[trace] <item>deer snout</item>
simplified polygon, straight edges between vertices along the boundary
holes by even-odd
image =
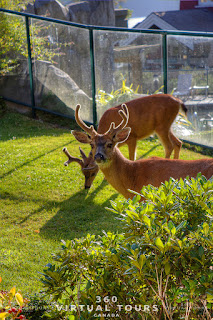
[[[97,163],[98,161],[98,163],[105,160],[105,158],[103,154],[99,153],[97,153],[94,158]]]

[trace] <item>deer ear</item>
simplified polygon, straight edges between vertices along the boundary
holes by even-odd
[[[130,127],[126,127],[122,129],[117,132],[113,138],[113,141],[117,143],[119,143],[123,142],[127,140],[131,131],[131,128]]]
[[[72,130],[71,133],[73,134],[77,141],[79,141],[81,143],[90,144],[91,142],[91,137],[86,134],[86,133],[74,130]]]

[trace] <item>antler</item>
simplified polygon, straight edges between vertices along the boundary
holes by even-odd
[[[65,162],[64,163],[65,166],[67,166],[72,162],[76,162],[81,166],[83,171],[87,171],[96,169],[98,166],[94,160],[91,152],[90,151],[88,158],[85,154],[81,148],[79,147],[80,152],[82,159],[81,159],[71,156],[66,147],[65,148],[64,146],[63,151],[66,155],[68,158],[69,159]]]
[[[72,162],[77,162],[82,168],[83,166],[83,161],[81,159],[74,157],[71,156],[66,147],[64,147],[63,150],[63,152],[67,155],[68,159],[65,163],[64,161],[64,165],[66,166],[70,165],[68,164]]]
[[[95,161],[94,159],[91,150],[90,152],[88,156],[88,158],[85,154],[83,150],[79,147],[80,153],[83,160],[84,166],[86,166],[82,169],[85,170],[90,170],[96,168],[98,166]]]
[[[80,154],[84,162],[87,158],[87,157],[83,150],[79,147]]]
[[[115,124],[113,121],[110,125],[110,127],[108,131],[107,130],[107,134],[111,134],[111,133],[115,134],[118,131],[122,129],[127,125],[129,118],[129,114],[128,109],[126,104],[122,104],[122,109],[118,111],[120,115],[123,119],[120,124],[116,127],[115,128]]]
[[[81,107],[79,104],[76,106],[75,115],[75,119],[79,126],[86,132],[90,135],[93,135],[97,133],[94,128],[92,124],[90,127],[86,125],[84,121],[80,118],[79,111]]]

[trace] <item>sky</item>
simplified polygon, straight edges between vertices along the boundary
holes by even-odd
[[[167,10],[165,11],[174,10],[179,10],[179,0],[127,0],[126,2],[122,3],[122,7],[125,8],[132,10],[132,15],[128,22],[128,27],[131,28],[139,22],[140,22],[152,12],[162,11]]]
[[[134,11],[132,13],[132,18],[143,17],[145,17],[151,13],[151,12],[162,11],[167,10],[165,11],[174,10],[179,10],[179,0],[128,0],[122,4],[123,7]]]

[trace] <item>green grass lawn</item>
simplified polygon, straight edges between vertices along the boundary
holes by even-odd
[[[39,291],[42,287],[39,278],[39,274],[48,262],[52,262],[51,255],[59,248],[61,239],[70,239],[82,237],[88,233],[100,234],[104,231],[122,232],[122,226],[120,221],[115,219],[114,214],[104,209],[110,206],[110,200],[124,199],[103,179],[102,172],[98,173],[93,185],[89,191],[84,190],[84,178],[78,165],[74,163],[65,168],[63,164],[67,159],[62,150],[65,145],[73,156],[79,156],[79,144],[70,133],[70,129],[74,129],[75,123],[71,120],[69,127],[58,127],[52,124],[32,119],[17,113],[8,110],[0,115],[0,246],[0,275],[3,280],[0,288],[9,290],[14,285],[25,294],[31,294]],[[164,156],[164,151],[158,140],[142,140],[138,147],[138,157],[145,156]],[[181,154],[181,159],[192,159],[205,157],[191,151],[182,149]],[[88,155],[90,147],[86,145],[80,145]],[[127,148],[123,147],[122,150],[127,157]]]

